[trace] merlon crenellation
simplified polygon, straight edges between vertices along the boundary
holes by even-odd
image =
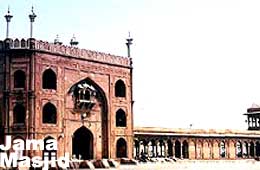
[[[35,50],[44,52],[48,52],[55,53],[61,55],[72,57],[80,58],[90,60],[112,64],[118,65],[122,65],[128,67],[130,67],[130,62],[129,58],[105,53],[101,52],[93,51],[92,50],[80,49],[76,47],[74,47],[46,42],[48,41],[37,40],[33,38],[25,39],[18,40],[20,39],[14,39],[8,38],[3,41],[0,41],[0,51],[8,50],[13,49],[24,49]]]

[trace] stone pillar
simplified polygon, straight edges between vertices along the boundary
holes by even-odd
[[[147,154],[148,154],[148,143],[146,141],[144,144],[144,153]]]
[[[184,143],[180,142],[180,158],[183,159],[183,144]]]
[[[159,151],[160,147],[160,143],[159,140],[156,144],[156,157],[159,157],[160,153],[160,149]]]
[[[161,140],[159,143],[160,149],[160,157],[164,157],[164,144]]]
[[[163,143],[165,143],[164,147],[165,145],[164,150],[164,157],[168,157],[169,156],[168,153],[168,142],[167,141]]]
[[[173,157],[175,157],[175,141],[172,141],[172,147]]]

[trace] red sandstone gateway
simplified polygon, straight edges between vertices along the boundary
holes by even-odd
[[[82,159],[92,159],[126,157],[132,158],[133,130],[132,101],[132,72],[131,59],[98,52],[92,51],[51,43],[36,40],[32,38],[26,40],[8,39],[0,42],[0,65],[1,69],[0,80],[2,82],[0,88],[0,107],[2,115],[2,137],[8,134],[13,136],[14,139],[45,139],[55,139],[59,142],[57,151],[24,151],[24,153],[16,153],[19,155],[25,154],[30,156],[41,155],[46,152],[50,154],[56,154],[57,157],[62,156],[67,152],[74,157]]]

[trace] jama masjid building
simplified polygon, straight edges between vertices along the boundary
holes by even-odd
[[[9,26],[12,16],[9,11],[5,16],[7,23],[7,34],[6,39],[0,42],[0,86],[1,140],[3,144],[5,135],[12,135],[14,139],[54,139],[58,140],[58,151],[25,151],[17,152],[18,156],[23,154],[32,156],[41,155],[45,152],[53,153],[57,156],[63,156],[66,151],[73,157],[84,159],[119,158],[123,157],[136,158],[146,155],[148,157],[173,157],[187,159],[235,159],[254,158],[260,156],[260,108],[250,108],[247,113],[249,129],[244,131],[226,130],[172,129],[156,128],[134,127],[133,123],[132,70],[132,60],[130,54],[131,37],[127,39],[128,56],[125,57],[77,48],[75,38],[71,42],[71,46],[65,46],[56,39],[54,43],[50,43],[32,38],[32,30],[33,22],[36,16],[33,11],[29,16],[31,25],[30,39],[9,39]]]

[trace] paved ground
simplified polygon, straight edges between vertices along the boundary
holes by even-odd
[[[226,161],[220,160],[222,161],[191,161],[183,160],[185,161],[180,161],[173,163],[150,163],[135,165],[122,165],[118,168],[121,170],[260,170],[260,162],[259,162],[252,160],[242,160]]]

